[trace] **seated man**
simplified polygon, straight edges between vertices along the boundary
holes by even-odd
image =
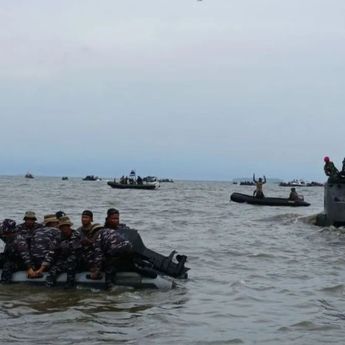
[[[97,225],[92,225],[93,217],[93,213],[88,210],[84,210],[81,217],[82,226],[78,228],[77,232],[79,233],[80,246],[80,251],[78,266],[78,271],[89,271],[93,269],[94,253],[94,243],[96,239],[98,231],[103,227]]]
[[[101,270],[104,269],[105,275],[106,288],[111,287],[113,274],[116,272],[116,259],[122,258],[129,255],[132,251],[132,247],[131,243],[123,238],[121,234],[117,231],[112,229],[106,228],[102,228],[98,233],[95,243],[95,256],[94,260],[95,266],[95,271],[91,275],[91,279],[97,279],[100,275]]]
[[[298,194],[295,187],[292,187],[290,192],[289,197],[288,199],[292,201],[296,201],[303,200],[303,197],[299,195]]]
[[[56,280],[59,274],[66,272],[67,274],[67,279],[65,287],[75,287],[75,277],[77,265],[77,257],[81,247],[79,235],[76,231],[71,228],[73,224],[67,216],[62,216],[59,221],[58,227],[61,232],[61,240],[57,249],[55,259],[49,269],[49,273],[46,280],[46,286],[51,287],[56,285]]]
[[[36,212],[28,211],[24,213],[24,219],[23,217],[24,222],[18,225],[17,228],[17,233],[26,237],[29,239],[34,231],[35,230],[43,226],[42,225],[42,224],[36,222],[37,220],[35,213]]]
[[[129,228],[125,225],[127,224],[120,223],[120,215],[118,210],[114,208],[110,208],[107,212],[107,217],[105,218],[105,222],[104,227],[116,230],[120,229],[124,229]]]
[[[40,277],[42,272],[47,271],[53,262],[61,239],[61,234],[57,227],[59,222],[55,215],[46,215],[44,218],[44,226],[35,230],[32,235],[30,243],[27,243],[26,238],[18,234],[19,248],[19,253],[25,264],[27,271],[28,278],[33,278]]]
[[[16,240],[16,221],[9,219],[5,219],[2,223],[0,227],[0,237],[5,243],[4,250],[1,256],[2,266],[1,283],[10,283],[13,273],[19,270],[22,263],[22,261],[18,253],[18,243]]]

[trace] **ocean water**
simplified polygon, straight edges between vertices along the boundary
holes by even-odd
[[[215,344],[343,344],[345,327],[345,229],[320,228],[310,224],[309,217],[323,210],[323,188],[313,187],[298,189],[312,206],[297,208],[256,206],[229,202],[229,195],[235,191],[252,194],[253,187],[234,185],[229,182],[201,182],[185,181],[162,184],[160,190],[152,191],[118,190],[108,187],[105,181],[86,182],[76,178],[64,182],[59,178],[37,178],[30,180],[19,177],[0,177],[0,219],[8,217],[20,222],[26,210],[35,210],[41,220],[43,215],[62,209],[71,216],[75,226],[79,226],[81,211],[87,208],[93,210],[96,222],[103,222],[107,208],[116,207],[121,211],[121,221],[138,230],[148,247],[167,255],[173,250],[188,255],[189,280],[177,281],[177,287],[169,291],[145,290],[117,287],[108,292],[86,289],[68,291],[18,285],[0,286],[0,344],[10,344]],[[290,189],[268,184],[264,186],[266,195],[287,197]]]

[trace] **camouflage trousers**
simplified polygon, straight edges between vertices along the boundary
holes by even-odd
[[[66,282],[67,286],[71,287],[75,285],[75,279],[77,264],[77,262],[66,262],[66,260],[58,260],[49,268],[48,273],[46,280],[46,284],[48,287],[55,286],[56,284],[57,279],[59,275],[66,272],[67,276],[67,280]]]

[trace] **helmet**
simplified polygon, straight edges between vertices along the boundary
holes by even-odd
[[[16,222],[14,220],[8,219],[4,219],[1,225],[1,228],[2,232],[9,233],[14,233],[16,229]]]
[[[329,162],[330,160],[331,159],[327,156],[324,157],[324,162]]]

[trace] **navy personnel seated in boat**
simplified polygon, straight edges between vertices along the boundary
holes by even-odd
[[[67,276],[67,280],[64,288],[71,288],[75,286],[75,279],[77,267],[78,260],[77,259],[80,253],[81,245],[79,236],[78,232],[72,229],[73,224],[67,216],[60,217],[58,227],[61,232],[61,240],[58,247],[54,260],[50,267],[48,271],[48,275],[46,279],[46,286],[51,287],[55,286],[57,278],[60,274],[66,272]]]
[[[111,208],[107,210],[107,217],[105,218],[105,222],[104,227],[107,228],[114,229],[112,230],[124,229],[128,228],[126,224],[120,224],[120,214],[118,210],[114,208]]]
[[[16,239],[16,221],[9,219],[4,219],[0,226],[0,238],[4,241],[5,245],[3,253],[1,253],[1,263],[2,267],[1,280],[2,283],[7,284],[11,282],[12,274],[18,270],[19,270],[21,262],[22,262],[18,253],[18,242]]]
[[[262,180],[261,176],[257,181],[255,178],[255,174],[253,174],[253,180],[256,186],[256,188],[253,194],[253,196],[259,199],[263,199],[265,197],[263,191],[263,184],[267,183],[266,182],[266,178],[264,175]]]
[[[26,211],[23,218],[24,222],[18,225],[17,228],[17,233],[24,236],[28,239],[30,239],[34,230],[38,229],[38,228],[42,227],[42,224],[36,222],[37,220],[35,212],[31,211]]]
[[[78,265],[79,271],[91,271],[94,266],[94,243],[96,239],[98,231],[100,230],[100,228],[92,224],[93,220],[93,215],[92,211],[88,210],[83,210],[81,217],[82,226],[78,228],[77,232],[79,233],[80,242],[81,246],[81,251],[79,257],[79,261]]]
[[[292,187],[290,192],[289,197],[288,199],[292,201],[303,201],[304,199],[304,197],[303,196],[298,194],[295,187]]]
[[[102,276],[101,271],[105,271],[105,280],[106,290],[112,286],[112,280],[115,273],[116,273],[117,267],[121,267],[123,263],[123,259],[131,258],[132,248],[132,244],[128,241],[117,231],[113,229],[107,228],[101,228],[101,225],[97,224],[100,228],[95,243],[95,255],[94,259],[95,269],[91,271],[90,279],[100,279]]]
[[[19,253],[25,264],[28,278],[32,278],[41,277],[43,272],[47,271],[53,262],[61,240],[61,233],[57,228],[59,221],[54,214],[44,215],[44,226],[35,230],[30,241],[29,245],[25,238],[19,235],[18,234],[19,246]]]

